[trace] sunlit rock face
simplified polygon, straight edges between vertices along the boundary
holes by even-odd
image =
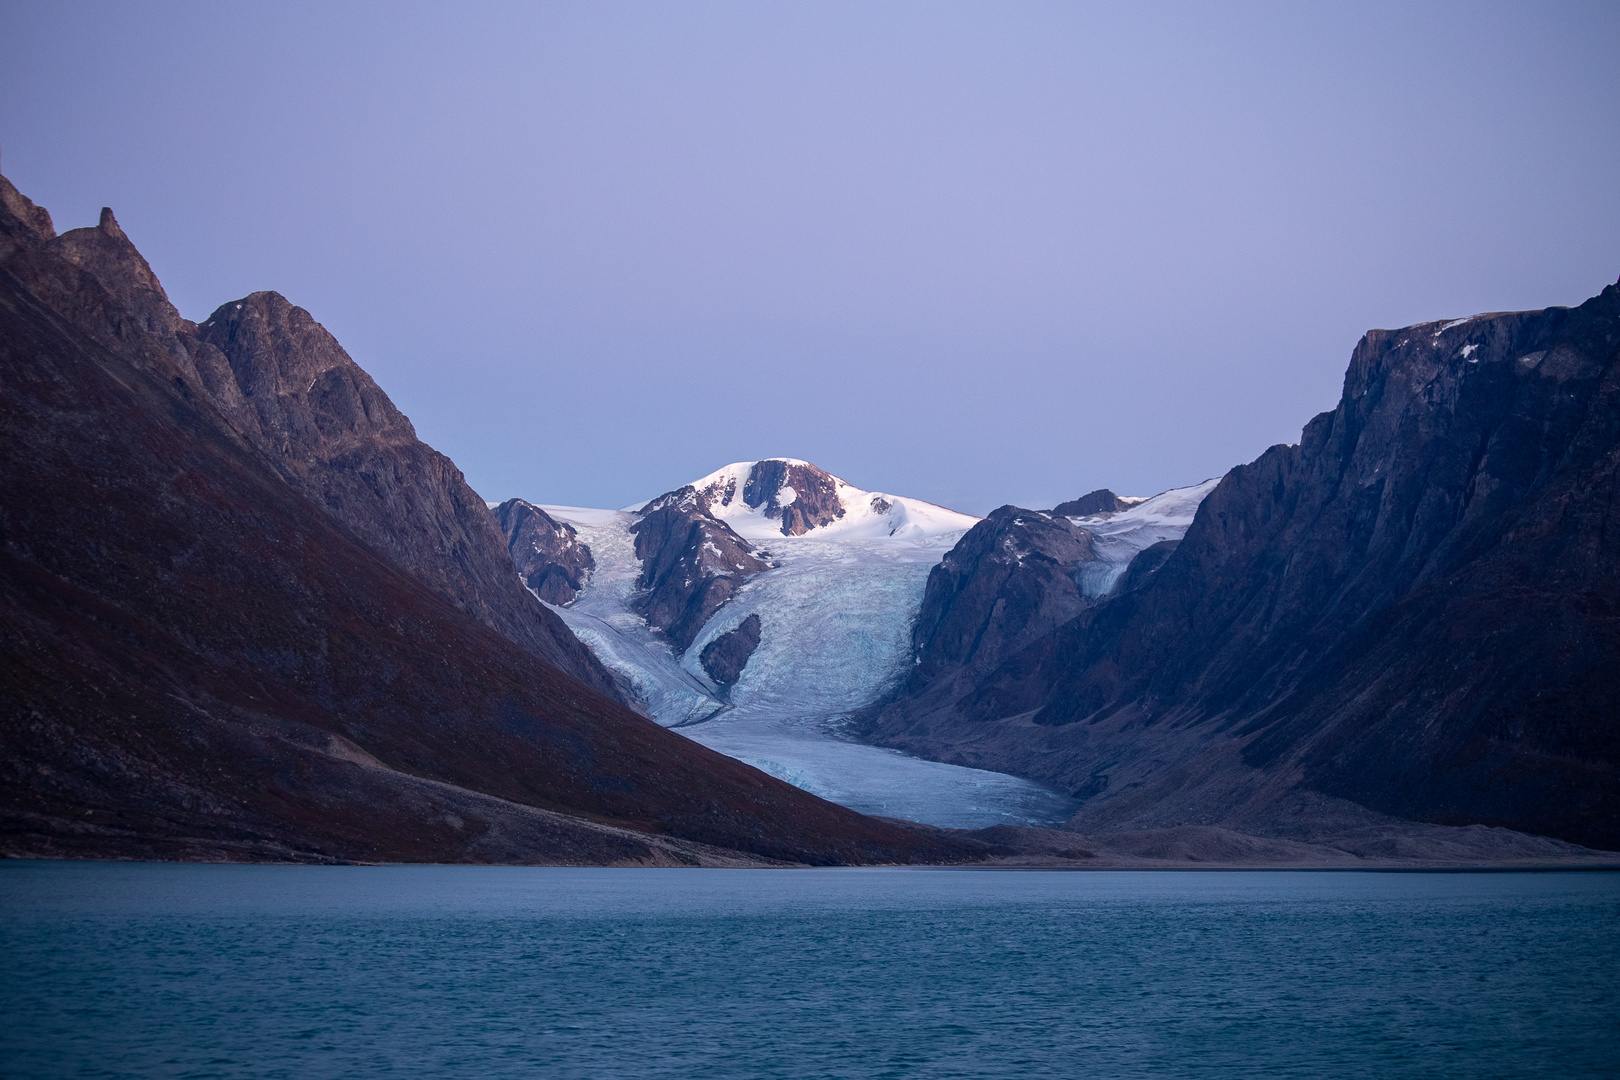
[[[676,647],[683,652],[714,613],[725,604],[747,579],[769,567],[748,544],[723,523],[693,508],[669,501],[647,512],[632,527],[636,554],[643,565],[639,583],[643,591],[636,599],[635,608],[651,625],[665,632]]]
[[[506,537],[513,563],[524,583],[540,599],[550,604],[565,605],[573,601],[584,584],[595,564],[588,546],[581,542],[573,526],[555,521],[544,510],[520,499],[510,499],[495,508],[495,517]]]
[[[782,535],[801,536],[815,528],[828,525],[845,516],[846,510],[839,497],[837,478],[807,463],[782,459],[768,459],[758,463],[750,473],[743,490],[743,501],[747,506],[762,510],[767,518],[780,518]]]

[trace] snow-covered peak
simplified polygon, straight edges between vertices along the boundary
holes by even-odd
[[[789,458],[769,458],[754,462],[733,463],[644,505],[643,514],[671,506],[705,513],[724,522],[746,540],[768,540],[813,533],[819,537],[923,539],[964,532],[979,519],[919,500],[860,489],[804,460]]]

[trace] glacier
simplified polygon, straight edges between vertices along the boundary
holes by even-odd
[[[596,568],[576,600],[554,610],[610,669],[627,679],[655,721],[803,789],[858,811],[945,827],[976,828],[999,824],[1054,825],[1070,817],[1078,805],[1067,796],[1019,777],[922,759],[849,740],[842,729],[849,716],[893,689],[913,663],[911,633],[930,571],[979,519],[918,500],[862,490],[833,477],[844,516],[801,536],[783,536],[780,520],[738,498],[708,511],[750,542],[773,567],[752,577],[707,622],[681,655],[631,607],[641,569],[630,528],[639,519],[636,511],[544,505],[546,513],[573,526],[596,560]],[[1146,499],[1116,514],[1077,521],[1098,536],[1097,596],[1107,589],[1138,551],[1161,539],[1179,537],[1212,482]],[[729,692],[711,681],[698,660],[706,646],[753,614],[761,620],[760,642]],[[692,489],[744,489],[754,463],[736,463],[693,483]],[[797,495],[784,485],[777,505],[788,506]]]

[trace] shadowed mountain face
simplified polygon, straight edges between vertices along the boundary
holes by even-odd
[[[909,683],[919,689],[945,674],[984,673],[1014,653],[1078,615],[1087,605],[1073,576],[1080,563],[1094,558],[1091,534],[1062,517],[1004,505],[974,526],[931,572],[912,639],[918,660]]]
[[[1610,848],[1620,846],[1620,401],[1620,286],[1577,308],[1497,315],[1369,333],[1355,349],[1339,407],[1312,420],[1298,445],[1274,447],[1254,463],[1234,469],[1204,501],[1183,541],[1155,553],[1156,573],[1128,573],[1121,590],[988,671],[944,692],[913,685],[871,721],[871,735],[892,746],[1055,782],[1087,800],[1075,828],[1225,824],[1252,830],[1308,829],[1332,806],[1352,805],[1431,823],[1500,825]]]
[[[274,292],[261,292],[222,306],[199,327],[182,318],[169,303],[156,277],[106,209],[99,225],[54,236],[37,229],[30,287],[48,304],[96,318],[92,331],[112,344],[161,354],[175,366],[192,391],[204,395],[287,482],[327,510],[366,543],[454,604],[525,648],[605,694],[614,695],[613,682],[594,656],[514,579],[507,545],[492,515],[450,460],[419,441],[410,422],[321,325]],[[95,295],[89,297],[69,267],[95,282]],[[13,191],[10,202],[27,202]]]
[[[293,485],[329,511],[365,541],[459,607],[528,650],[610,696],[615,693],[609,676],[583,644],[514,579],[509,548],[493,515],[450,460],[419,441],[410,422],[322,326],[276,293],[262,292],[221,306],[197,330],[198,337],[225,357],[242,401],[238,414],[243,433],[270,458]],[[226,386],[225,400],[237,400]]]
[[[198,332],[178,316],[108,213],[99,228],[54,237],[48,218],[0,178],[0,585],[0,849],[7,855],[676,864],[752,857],[818,863],[955,859],[980,853],[982,846],[909,830],[838,808],[662,729],[541,659],[550,646],[549,614],[516,582],[494,521],[446,460],[415,441],[407,422],[308,316],[268,293],[228,306]],[[495,542],[499,571],[485,574],[487,537]],[[540,616],[504,605],[514,589]]]

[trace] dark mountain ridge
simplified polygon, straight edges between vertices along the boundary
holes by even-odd
[[[169,302],[157,278],[108,210],[104,208],[99,225],[55,235],[43,210],[44,229],[33,234],[40,249],[91,275],[100,290],[93,300],[77,284],[43,264],[32,283],[44,299],[70,307],[93,302],[104,324],[91,330],[121,345],[155,349],[172,362],[193,391],[203,393],[290,484],[319,503],[372,546],[447,599],[533,653],[612,697],[613,682],[592,654],[513,579],[506,544],[493,517],[451,461],[419,441],[410,422],[321,325],[274,292],[260,292],[222,306],[200,326],[182,318]]]
[[[138,858],[685,864],[770,860],[797,862],[945,861],[982,856],[984,845],[861,817],[664,730],[566,672],[579,645],[517,582],[493,519],[448,461],[416,441],[408,423],[307,314],[266,292],[225,307],[196,331],[168,305],[156,280],[108,211],[97,228],[55,236],[48,216],[0,180],[0,518],[0,854]]]
[[[866,718],[870,738],[917,753],[1050,781],[1085,799],[1075,829],[1216,825],[1278,835],[1322,835],[1366,811],[1436,824],[1491,824],[1613,849],[1620,841],[1620,286],[1576,308],[1501,314],[1368,333],[1354,351],[1338,408],[1309,422],[1298,445],[1278,446],[1228,474],[1201,505],[1190,529],[1149,577],[1132,571],[1119,591],[982,673],[964,666],[943,641],[919,640],[919,672],[935,670]]]

